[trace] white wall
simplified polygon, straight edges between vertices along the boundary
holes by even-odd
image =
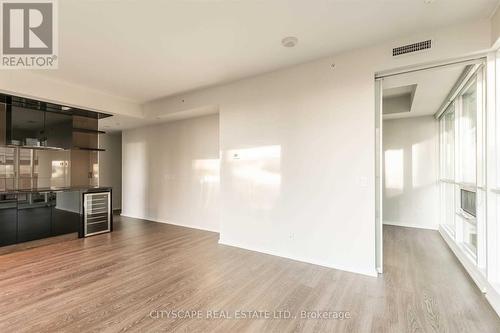
[[[490,44],[490,21],[481,21],[408,37],[381,45],[348,52],[290,68],[224,85],[200,90],[152,102],[143,106],[146,117],[154,117],[217,104],[220,111],[221,175],[221,213],[220,242],[258,251],[360,273],[375,275],[375,197],[374,158],[375,154],[374,73],[383,70],[467,55],[488,48]],[[429,38],[433,38],[435,47],[432,51],[398,58],[391,57],[391,47]],[[123,187],[127,191],[142,186],[139,181]]]
[[[115,133],[103,134],[99,135],[99,147],[106,150],[103,152],[99,152],[99,185],[104,186],[111,186],[113,189],[113,209],[121,209],[122,205],[122,135],[120,131]]]
[[[439,140],[438,123],[432,115],[412,118],[384,120],[383,125],[384,176],[383,207],[383,224],[388,224],[437,230],[439,223],[439,189],[438,185],[439,169]]]
[[[169,223],[213,231],[219,231],[219,194],[220,166],[219,153],[219,115],[210,115],[201,117],[124,131],[122,136],[123,156],[123,202],[122,215]]]
[[[499,4],[494,12],[491,17],[491,44],[496,48],[500,47],[500,40],[499,42],[500,34],[500,4]]]
[[[221,164],[221,243],[360,273],[375,275],[374,170],[374,69],[362,53],[336,57],[336,70],[330,68],[331,59],[327,59],[187,95],[184,104],[197,102],[220,106]],[[154,107],[170,110],[172,99]]]

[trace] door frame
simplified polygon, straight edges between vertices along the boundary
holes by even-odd
[[[376,72],[374,76],[375,98],[375,164],[374,168],[375,172],[375,265],[376,271],[381,275],[383,272],[383,186],[384,159],[383,152],[383,118],[382,114],[383,104],[383,79],[388,77],[426,70],[436,70],[443,67],[452,66],[460,64],[473,64],[484,60],[488,53],[471,56],[434,62],[423,64],[418,64]]]
[[[376,78],[375,81],[375,159],[375,209],[375,255],[376,269],[379,274],[383,274],[383,168],[383,119],[382,115],[383,103],[383,78]]]

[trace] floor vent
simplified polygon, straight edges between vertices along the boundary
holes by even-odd
[[[393,56],[397,56],[401,55],[415,52],[427,49],[430,49],[432,45],[432,41],[430,40],[425,40],[427,41],[423,41],[398,47],[394,48],[393,49],[392,54]]]

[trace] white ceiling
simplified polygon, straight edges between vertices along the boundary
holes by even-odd
[[[416,84],[416,88],[410,112],[406,112],[389,114],[384,114],[382,119],[391,119],[415,117],[435,114],[438,110],[459,78],[466,66],[464,65],[457,65],[453,66],[447,66],[437,69],[424,70],[385,78],[383,82],[384,95],[387,90],[394,92],[395,88],[412,85]]]
[[[384,97],[395,97],[401,95],[408,94],[413,90],[413,86],[417,86],[416,87],[411,104],[411,109],[407,112],[387,114],[382,115],[384,119],[393,119],[433,115],[441,105],[466,67],[465,65],[451,65],[437,69],[424,70],[407,74],[403,74],[390,77],[383,80]],[[191,110],[182,111],[164,116],[156,117],[140,118],[121,115],[105,118],[99,121],[99,125],[100,129],[108,132],[114,132],[139,127],[150,125],[154,125],[177,120],[217,113],[218,107],[205,107]]]
[[[488,17],[495,8],[497,0],[438,0],[428,5],[422,0],[276,0],[272,1],[196,0],[120,0],[59,0],[59,69],[42,73],[52,77],[111,93],[140,103],[176,93],[270,71],[349,49],[464,21]],[[284,36],[298,36],[299,42],[295,48],[283,48],[280,42]]]
[[[151,125],[158,125],[163,123],[196,117],[199,117],[218,113],[219,111],[218,107],[214,106],[208,106],[181,111],[174,113],[170,113],[163,116],[149,117],[140,118],[123,115],[116,115],[99,120],[99,129],[110,133],[129,129]]]

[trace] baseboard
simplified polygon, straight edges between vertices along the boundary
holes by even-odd
[[[185,227],[187,228],[200,230],[212,232],[219,233],[219,230],[214,229],[196,225],[188,225],[165,220],[155,219],[148,217],[132,216],[134,215],[124,214],[123,212],[119,215],[121,216],[138,219],[145,220],[153,222],[161,223],[178,226]]]
[[[276,251],[264,249],[258,249],[254,247],[241,244],[225,240],[221,237],[219,240],[219,244],[227,246],[230,246],[247,250],[260,253],[271,255],[283,258],[300,262],[307,263],[329,268],[345,271],[350,273],[354,273],[368,276],[373,277],[378,277],[378,272],[374,269],[369,271],[353,269],[349,267],[344,267],[337,265],[332,265],[329,263],[312,260],[309,258],[307,258],[292,256]]]
[[[485,296],[485,297],[492,307],[496,312],[499,317],[500,315],[500,294],[492,287],[491,286],[492,290],[487,290]]]
[[[496,313],[500,316],[500,294],[496,290],[487,280],[475,265],[471,261],[460,249],[453,239],[449,236],[447,232],[440,227],[439,232],[441,236],[445,241],[445,242],[458,259],[476,285],[483,294]]]
[[[425,226],[414,224],[403,223],[399,222],[389,221],[383,221],[383,225],[388,225],[405,227],[422,229],[431,230],[438,230],[438,226],[433,227]]]

